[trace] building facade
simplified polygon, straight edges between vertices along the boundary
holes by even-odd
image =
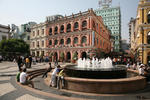
[[[30,39],[31,27],[37,24],[34,22],[29,22],[25,24],[21,24],[20,26],[17,26],[14,24],[11,25],[11,38],[16,39],[20,39],[24,40],[27,44],[30,44]]]
[[[9,26],[1,25],[0,23],[0,42],[2,40],[6,40],[10,38],[10,27]]]
[[[47,54],[45,55],[52,56],[53,61],[54,60],[59,60],[63,58],[66,61],[71,61],[75,59],[82,58],[92,57],[96,55],[101,56],[100,54],[101,52],[108,53],[110,52],[111,48],[110,38],[110,34],[106,27],[103,23],[103,21],[101,17],[96,15],[92,9],[91,9],[85,12],[81,12],[77,14],[72,14],[71,16],[67,16],[59,18],[56,20],[47,20],[46,23],[46,33],[47,41],[46,39]]]
[[[110,31],[111,32],[111,36],[114,37],[114,52],[120,52],[121,50],[121,12],[120,7],[111,7],[107,4],[103,4],[101,8],[95,10],[96,15],[101,16],[102,16],[104,23]]]
[[[131,18],[129,24],[128,23],[129,29],[129,45],[131,54],[135,55],[134,49],[136,44],[136,40],[135,42],[137,35],[135,32],[136,18]]]
[[[142,63],[150,65],[150,0],[140,0],[139,3],[137,11],[137,14],[135,28],[135,39],[134,37],[135,44],[132,46],[134,46],[133,50],[135,54],[137,59],[141,61]]]
[[[30,51],[31,55],[36,56],[42,56],[46,55],[46,23],[39,23],[41,24],[37,24],[31,27],[30,42]]]

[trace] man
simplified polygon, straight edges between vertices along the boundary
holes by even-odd
[[[34,85],[32,81],[29,80],[28,81],[29,77],[26,72],[26,67],[25,69],[24,67],[23,72],[21,72],[20,77],[20,82],[21,84],[26,85],[31,84],[33,89],[34,87]]]
[[[62,88],[64,88],[64,77],[65,73],[64,75],[65,69],[63,68],[59,73],[57,79],[57,89],[60,89],[60,81],[61,83]]]
[[[51,63],[49,63],[49,68],[47,68],[47,69],[43,75],[42,78],[44,78],[46,76],[47,79],[47,73],[51,71],[52,70]]]
[[[22,62],[22,58],[19,56],[17,60],[18,68],[20,70]]]
[[[50,88],[51,86],[55,87],[56,85],[56,76],[59,72],[60,65],[59,65],[53,70],[50,82]]]
[[[31,68],[32,62],[32,56],[29,56],[29,68]]]

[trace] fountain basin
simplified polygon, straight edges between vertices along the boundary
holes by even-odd
[[[65,85],[66,83],[65,89],[78,92],[93,93],[101,94],[116,93],[127,93],[132,92],[143,89],[146,87],[146,79],[144,77],[140,76],[136,76],[136,77],[127,78],[119,79],[91,79],[77,78],[69,77],[65,77]]]
[[[80,68],[76,67],[73,65],[69,65],[65,67],[66,71],[65,72],[67,76],[72,77],[81,78],[96,79],[115,79],[122,78],[126,78],[127,75],[126,70],[127,72],[126,68],[121,66],[121,67],[116,66],[118,67],[108,68]]]

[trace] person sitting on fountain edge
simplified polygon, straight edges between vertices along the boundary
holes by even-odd
[[[52,73],[50,83],[51,84],[48,86],[52,87],[50,86],[55,87],[56,85],[56,77],[59,72],[60,66],[59,64],[57,67],[56,66]]]
[[[63,68],[63,70],[62,68],[58,74],[57,79],[57,89],[60,89],[60,82],[63,89],[64,87],[64,78],[65,74],[64,71],[65,73],[65,68]]]

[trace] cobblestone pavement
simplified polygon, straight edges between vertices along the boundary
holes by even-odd
[[[44,96],[34,92],[30,91],[26,89],[25,89],[17,84],[16,83],[15,78],[18,71],[18,69],[17,64],[15,64],[11,62],[3,62],[1,63],[0,64],[0,100],[55,100],[62,99],[52,96],[53,97],[48,96]],[[40,78],[42,77],[40,76],[34,79],[33,80],[33,81],[35,85],[35,89],[41,91],[48,93],[52,93],[52,94],[69,98],[71,98],[67,100],[71,100],[72,98],[76,98],[76,100],[80,98],[85,99],[89,99],[106,100],[150,100],[150,86],[149,86],[144,90],[138,91],[134,93],[128,94],[123,94],[119,96],[106,96],[108,95],[102,96],[91,96],[80,94],[70,93],[62,91],[57,90],[53,88],[50,88],[44,84],[44,79]],[[27,70],[33,70],[37,69],[44,68],[48,67],[48,63],[39,63],[35,65],[32,65],[32,68]]]

